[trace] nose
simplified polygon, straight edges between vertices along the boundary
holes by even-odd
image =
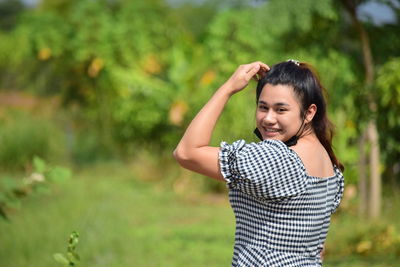
[[[263,119],[264,123],[268,125],[272,125],[276,123],[276,117],[274,112],[270,110],[269,111],[265,113],[265,115]]]

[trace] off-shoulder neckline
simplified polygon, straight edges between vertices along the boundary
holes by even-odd
[[[283,142],[280,140],[271,139],[267,139],[262,141],[263,143],[267,141],[268,142],[274,141],[279,143],[285,147],[297,158],[300,163],[301,164],[306,176],[309,178],[323,181],[324,180],[328,180],[336,178],[338,174],[338,169],[336,165],[334,163],[333,166],[333,170],[334,174],[332,176],[324,177],[313,176],[308,174],[304,163],[300,157],[297,153],[297,152],[292,149]]]

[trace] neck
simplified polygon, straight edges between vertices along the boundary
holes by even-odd
[[[303,129],[303,124],[300,128],[298,133],[297,134],[286,141],[284,142],[288,147],[296,145],[300,140],[302,140],[312,138],[314,139],[317,138],[313,129],[313,128],[306,124]],[[300,135],[299,133],[300,131]]]
[[[311,129],[301,134],[302,135],[298,138],[298,142],[313,142],[317,140],[318,140],[318,138],[315,133],[312,129]]]

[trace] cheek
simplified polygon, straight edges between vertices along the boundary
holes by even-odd
[[[256,121],[257,123],[263,120],[264,116],[265,115],[261,112],[257,111],[255,117],[256,117]]]
[[[301,125],[301,120],[298,114],[294,112],[293,112],[286,114],[282,116],[281,116],[279,121],[287,126],[297,127]]]
[[[295,128],[299,128],[301,126],[302,122],[302,120],[298,114],[293,114],[291,117],[290,122],[291,120],[292,124]]]

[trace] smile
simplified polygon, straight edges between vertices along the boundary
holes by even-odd
[[[281,129],[271,128],[263,128],[265,132],[271,132],[272,133],[281,131],[279,130]]]
[[[272,128],[264,128],[263,126],[264,133],[265,134],[263,134],[265,138],[272,138],[277,136],[281,130],[280,129]]]

